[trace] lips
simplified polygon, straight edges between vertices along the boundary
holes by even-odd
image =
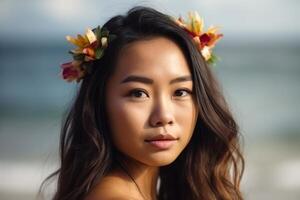
[[[161,140],[175,140],[179,139],[174,136],[170,134],[159,134],[154,136],[153,136],[146,139],[145,141],[148,142],[146,141]]]
[[[169,134],[160,134],[146,139],[145,142],[146,142],[152,146],[159,149],[169,149],[173,144],[177,142],[178,138],[175,137]]]

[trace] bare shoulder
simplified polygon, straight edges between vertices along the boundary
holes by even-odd
[[[119,175],[113,174],[112,174],[103,178],[92,190],[85,199],[86,200],[139,200],[138,195],[132,186],[129,181],[126,180],[126,178]]]

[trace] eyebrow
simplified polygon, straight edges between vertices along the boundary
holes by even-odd
[[[140,82],[146,84],[153,84],[154,81],[151,79],[146,77],[134,75],[130,75],[132,76],[129,76],[120,82],[120,84],[131,82]],[[178,77],[170,81],[169,84],[178,83],[176,82],[192,81],[192,80],[191,76],[187,75],[188,76],[184,76]]]

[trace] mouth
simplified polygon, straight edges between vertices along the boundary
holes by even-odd
[[[153,147],[159,149],[161,149],[162,150],[171,148],[177,141],[179,139],[157,139],[155,140],[145,140],[145,142],[149,144]]]
[[[146,138],[145,141],[161,140],[176,140],[179,138],[177,137],[176,137],[168,133],[164,134],[158,134],[151,137]]]

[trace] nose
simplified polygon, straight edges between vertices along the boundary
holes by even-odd
[[[153,108],[150,118],[150,122],[151,126],[157,127],[158,126],[172,125],[174,122],[174,115],[172,111],[171,104],[165,97],[165,99],[161,98],[161,99],[155,102],[154,101]]]

